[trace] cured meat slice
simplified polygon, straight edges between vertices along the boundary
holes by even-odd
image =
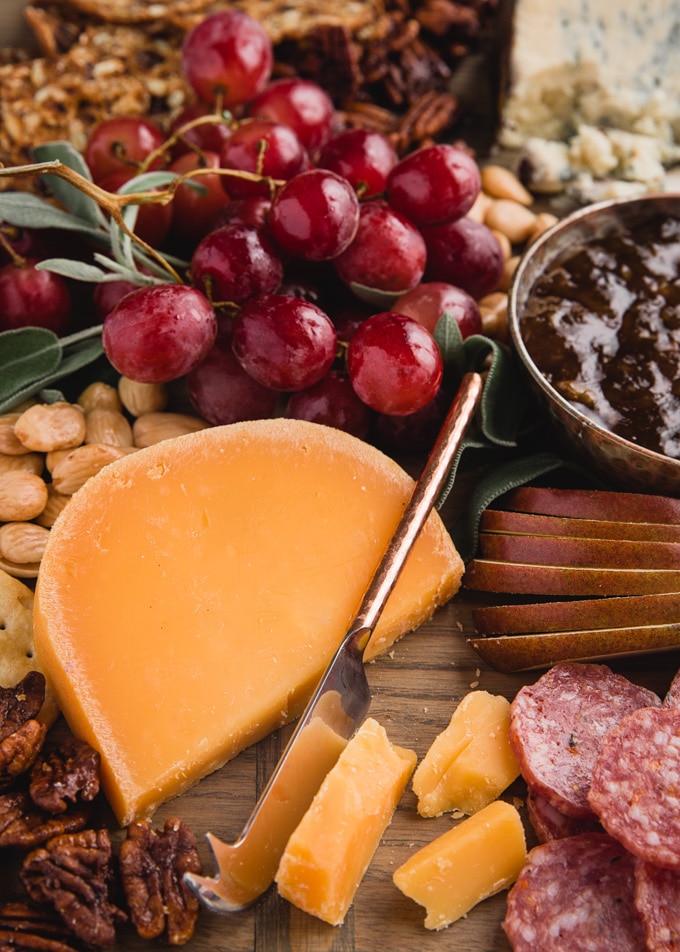
[[[636,910],[642,922],[648,952],[678,952],[680,948],[680,873],[652,865],[638,859],[635,865],[635,879],[634,902]]]
[[[645,944],[642,926],[633,906],[635,860],[616,840],[604,833],[586,833],[552,841],[533,848],[528,855],[526,865],[508,894],[506,914],[502,925],[514,952],[578,952],[588,950],[600,952],[644,952]]]
[[[516,695],[511,705],[509,737],[523,777],[532,791],[540,795],[562,813],[575,818],[595,818],[588,798],[592,769],[599,752],[602,738],[625,714],[644,706],[661,706],[660,698],[648,689],[634,684],[604,664],[570,663],[556,664],[533,684],[523,687]]]
[[[540,843],[544,843],[554,839],[562,838],[588,832],[603,832],[600,822],[593,818],[578,818],[570,817],[562,813],[539,794],[529,790],[526,801],[528,820]]]
[[[628,714],[603,738],[600,752],[593,769],[589,801],[606,831],[616,838],[634,855],[656,865],[680,871],[680,707],[643,708]]]
[[[680,707],[680,671],[678,671],[674,677],[663,700],[663,705],[669,707]]]

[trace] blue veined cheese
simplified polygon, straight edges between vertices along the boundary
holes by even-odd
[[[522,148],[530,138],[567,141],[582,126],[602,126],[670,142],[680,141],[680,0],[643,0],[625,4],[604,0],[515,0],[500,135],[501,145]]]

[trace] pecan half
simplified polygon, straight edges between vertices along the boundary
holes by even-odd
[[[0,907],[0,948],[21,952],[77,952],[71,943],[68,931],[60,919],[50,910],[35,907],[25,902],[8,902]]]
[[[45,679],[41,672],[35,671],[29,671],[15,686],[6,688],[0,686],[0,742],[8,737],[29,720],[35,719],[45,699]]]
[[[200,902],[183,880],[184,872],[201,872],[201,864],[194,836],[187,826],[176,817],[167,820],[162,831],[154,831],[148,822],[141,821],[131,825],[119,851],[120,873],[131,919],[140,937],[147,939],[161,938],[169,945],[182,945],[192,937],[199,910]]]
[[[113,874],[111,841],[108,831],[87,829],[77,833],[57,836],[29,854],[24,861],[20,877],[32,901],[47,903],[51,905],[74,935],[89,946],[104,948],[114,945],[116,924],[125,920],[125,913],[111,902],[109,896]]]
[[[89,820],[90,812],[86,807],[81,807],[57,816],[47,814],[35,806],[27,792],[20,791],[12,791],[0,795],[0,847],[15,847],[31,849],[60,834],[71,833],[84,829]]]
[[[91,801],[98,794],[100,787],[99,773],[100,763],[99,754],[86,742],[71,736],[66,738],[59,746],[43,754],[34,764],[31,773],[29,792],[32,800],[36,805],[49,813],[58,814],[65,812],[71,804],[81,801]]]
[[[32,719],[27,721],[3,739],[0,743],[0,789],[6,788],[20,775],[31,768],[43,745],[47,730],[46,725]]]

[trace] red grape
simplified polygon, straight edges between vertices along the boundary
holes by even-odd
[[[121,279],[116,281],[101,282],[95,285],[93,291],[93,302],[98,319],[102,322],[106,316],[119,302],[126,294],[138,289],[139,285],[127,280]]]
[[[51,330],[59,336],[63,335],[70,329],[72,306],[72,300],[68,285],[64,278],[57,274],[49,271],[36,269],[37,260],[28,259],[21,263],[10,262],[0,268],[0,331],[15,329],[27,326],[36,326]]]
[[[139,205],[134,230],[135,234],[154,248],[160,248],[167,236],[170,228],[173,212],[171,203],[163,204],[161,202]],[[112,193],[118,192],[134,175],[128,171],[120,171],[111,174],[99,182],[101,187]]]
[[[263,118],[287,125],[293,129],[308,153],[313,154],[324,144],[331,134],[335,112],[333,102],[329,95],[315,82],[299,77],[288,77],[271,82],[249,103],[247,112],[250,116]]]
[[[480,190],[481,180],[479,169],[474,159],[461,149],[447,144],[438,144],[416,150],[402,159],[389,173],[386,184],[387,199],[391,205],[419,226],[450,221],[460,218],[471,208]]]
[[[220,175],[207,172],[193,177],[189,180],[205,191],[199,191],[186,181],[177,187],[171,207],[171,232],[181,239],[182,244],[194,245],[212,229],[217,213],[229,200],[221,182]],[[206,151],[201,153],[189,152],[175,159],[169,167],[169,171],[182,175],[198,169],[219,169],[219,157],[215,152]]]
[[[329,370],[334,360],[337,340],[335,330],[329,317],[313,303],[286,295],[272,294],[252,298],[243,305],[235,319],[232,345],[235,355],[246,371],[265,386],[284,391],[293,391],[306,388],[319,381]]]
[[[331,371],[317,383],[306,389],[295,392],[289,397],[285,413],[286,417],[305,420],[341,429],[363,439],[367,436],[371,419],[371,411],[357,396],[347,376],[336,371]]]
[[[260,23],[248,15],[237,10],[229,9],[208,15],[187,33],[182,50],[182,68],[185,77],[200,98],[209,103],[220,99],[221,105],[228,108],[245,103],[254,97],[269,81],[273,63],[273,52],[270,38]]]
[[[220,334],[205,358],[186,376],[187,397],[198,414],[212,424],[217,425],[270,417],[275,411],[279,398],[278,392],[263,386],[244,370],[232,351],[230,335]]]
[[[133,177],[138,171],[141,164],[149,155],[163,144],[164,138],[160,129],[149,120],[138,117],[129,117],[121,116],[100,122],[93,130],[84,150],[84,159],[95,182],[99,184],[112,175],[124,175],[123,181]],[[160,165],[159,160],[151,165],[154,169]]]
[[[445,282],[423,282],[401,297],[394,303],[393,310],[399,313],[405,314],[417,320],[433,333],[442,315],[447,313],[456,320],[463,340],[473,334],[482,333],[482,324],[479,306],[473,297],[465,291]]]
[[[374,198],[385,190],[387,177],[398,161],[398,155],[386,137],[378,132],[357,128],[343,131],[332,137],[323,148],[316,162],[317,166],[331,170],[347,179],[362,199]]]
[[[239,224],[262,229],[266,227],[271,203],[271,199],[260,196],[255,196],[248,198],[231,200],[219,210],[213,223],[214,228],[227,224]]]
[[[441,385],[435,396],[420,409],[408,415],[398,416],[378,413],[374,415],[371,428],[371,441],[388,453],[401,454],[425,454],[431,449],[447,414],[452,398],[446,387]]]
[[[477,300],[496,289],[502,277],[505,263],[503,252],[499,241],[487,226],[468,218],[437,225],[424,226],[421,230],[427,249],[426,280],[448,282],[466,291]]]
[[[433,399],[440,385],[443,374],[443,362],[440,350],[431,334],[418,322],[408,316],[391,312],[382,312],[367,319],[357,330],[350,341],[347,353],[347,364],[350,380],[355,391],[362,401],[380,413],[402,415],[413,413]]]
[[[223,226],[211,232],[200,241],[193,254],[191,262],[191,280],[214,303],[232,303],[239,304],[254,296],[276,291],[280,285],[283,277],[283,265],[271,241],[263,231],[243,225],[232,224]]]
[[[288,180],[308,167],[308,156],[299,138],[289,126],[264,119],[253,119],[242,123],[225,143],[220,154],[220,163],[223,168],[250,173],[280,180]],[[233,199],[257,195],[270,196],[270,187],[268,182],[230,175],[222,178],[222,185]]]
[[[216,316],[208,300],[196,289],[178,283],[141,288],[126,295],[106,317],[103,324],[102,341],[106,356],[119,373],[134,380],[147,383],[169,382],[188,373],[205,357],[215,340],[217,331]]]
[[[361,205],[359,227],[355,238],[346,250],[334,260],[335,267],[342,280],[349,285],[355,284],[388,292],[405,292],[415,286],[422,278],[426,263],[426,247],[421,234],[412,223],[382,200],[373,200]]]
[[[310,261],[321,261],[335,258],[346,249],[355,237],[359,224],[359,203],[355,192],[347,181],[334,173],[324,169],[311,169],[294,177],[284,185],[274,197],[269,216],[269,228],[275,240],[285,251]]]
[[[232,133],[231,127],[225,120],[220,120],[208,104],[201,102],[194,102],[189,105],[175,118],[170,127],[171,133],[175,133],[184,126],[201,117],[214,116],[214,121],[198,124],[187,129],[173,147],[173,153],[175,157],[194,151],[203,152],[213,152],[219,154],[224,143]]]

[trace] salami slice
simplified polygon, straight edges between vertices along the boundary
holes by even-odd
[[[634,904],[643,925],[648,952],[680,952],[680,873],[666,869],[638,860],[635,865],[635,881]]]
[[[531,849],[524,868],[509,893],[503,928],[514,952],[585,952],[590,949],[599,952],[644,952],[645,944],[642,926],[633,906],[635,860],[617,841],[603,833],[586,833],[552,841]]]
[[[539,794],[529,790],[526,801],[528,819],[540,843],[544,843],[553,839],[562,838],[588,832],[604,832],[600,824],[595,818],[576,818],[567,816],[562,813]]]
[[[653,864],[680,871],[680,707],[641,708],[627,715],[603,738],[600,753],[594,766],[589,801],[606,831],[616,838],[634,855]]]
[[[593,818],[594,814],[588,798],[592,768],[599,753],[602,736],[626,714],[643,706],[661,706],[660,698],[649,689],[636,685],[604,664],[564,663],[553,666],[533,684],[520,689],[511,705],[509,737],[523,777],[532,791],[542,796],[564,815],[579,818]]]
[[[680,671],[678,671],[674,677],[663,700],[663,705],[670,707],[680,707]]]

